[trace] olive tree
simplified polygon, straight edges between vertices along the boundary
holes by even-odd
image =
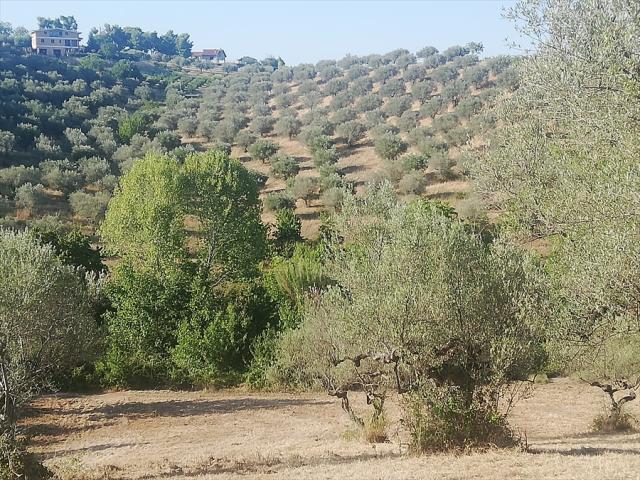
[[[588,368],[594,375],[613,377],[637,375],[638,305],[637,293],[640,288],[640,262],[638,181],[640,177],[640,150],[637,93],[640,89],[640,77],[629,73],[640,69],[640,60],[636,54],[640,39],[637,22],[640,6],[635,2],[586,0],[581,2],[520,1],[510,12],[528,38],[533,38],[536,56],[518,61],[519,89],[498,107],[497,114],[503,123],[485,156],[472,167],[478,181],[478,189],[489,205],[508,212],[514,240],[546,239],[552,247],[548,267],[554,302],[553,314],[555,347],[551,350],[564,358],[582,360],[570,368]]]
[[[364,136],[366,132],[365,126],[359,122],[355,121],[347,121],[347,122],[337,125],[336,130],[336,134],[341,138],[347,146],[352,147],[356,145]]]
[[[394,160],[408,149],[408,145],[400,137],[394,134],[384,134],[375,141],[375,151],[377,155],[386,160]]]
[[[269,159],[279,151],[279,145],[269,140],[261,139],[251,145],[248,150],[250,154],[253,158],[258,159],[264,164]]]
[[[64,265],[51,246],[42,244],[31,234],[0,230],[0,466],[0,473],[20,473],[21,465],[16,465],[13,450],[18,432],[17,421],[21,407],[43,388],[50,387],[54,375],[62,375],[75,366],[94,359],[98,332],[93,309],[95,284],[86,280],[82,271],[68,265]],[[9,467],[9,472],[4,471],[5,465]]]
[[[505,412],[513,403],[513,396],[522,385],[510,381],[524,377],[539,366],[539,318],[536,306],[539,290],[538,269],[533,258],[514,248],[499,244],[488,246],[456,219],[450,208],[423,201],[399,204],[388,184],[370,188],[366,197],[344,196],[340,213],[333,217],[333,250],[325,270],[335,283],[307,298],[304,318],[299,328],[286,333],[279,343],[275,368],[302,382],[316,383],[326,388],[328,393],[341,399],[343,407],[359,425],[366,422],[349,401],[350,391],[362,392],[373,409],[372,423],[384,415],[384,404],[388,390],[396,390],[402,397],[415,449],[434,449],[509,441]]]

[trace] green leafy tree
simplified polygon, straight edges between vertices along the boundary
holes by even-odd
[[[118,135],[122,143],[129,143],[134,135],[138,134],[142,134],[146,131],[148,124],[148,120],[143,112],[136,112],[129,115],[122,119],[118,124]]]
[[[293,209],[281,209],[276,212],[276,219],[275,230],[273,234],[273,244],[275,249],[278,254],[289,258],[293,253],[297,244],[302,242],[301,230],[302,224],[300,220]]]

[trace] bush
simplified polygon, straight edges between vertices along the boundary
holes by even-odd
[[[488,446],[507,447],[517,444],[517,439],[509,428],[504,417],[480,405],[467,406],[464,400],[453,391],[446,394],[431,392],[422,392],[414,394],[404,400],[404,409],[407,415],[406,420],[411,440],[411,449],[415,452],[419,453],[471,448],[477,446]],[[424,398],[434,398],[435,395],[436,399],[430,408],[425,403]]]
[[[418,172],[411,172],[406,174],[400,179],[398,188],[401,194],[407,195],[410,194],[417,194],[421,193],[424,187],[425,180],[423,175]]]
[[[404,171],[409,172],[415,170],[419,170],[423,169],[427,166],[428,162],[428,158],[426,156],[418,154],[406,154],[398,159],[398,163],[400,164]]]
[[[281,209],[276,212],[276,221],[275,230],[273,236],[273,243],[276,253],[285,257],[290,257],[293,253],[296,245],[304,240],[301,235],[301,222],[295,213],[293,209]]]

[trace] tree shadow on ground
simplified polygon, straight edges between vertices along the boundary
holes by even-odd
[[[135,443],[105,444],[95,445],[92,446],[74,449],[62,449],[40,455],[41,459],[47,459],[61,456],[76,455],[86,453],[92,453],[105,450],[121,448],[137,447],[145,445],[149,445],[149,442],[137,442]]]
[[[567,449],[549,448],[542,448],[530,447],[527,451],[532,454],[555,454],[565,456],[598,456],[606,454],[634,455],[635,456],[640,454],[640,448],[632,448],[624,449],[626,448],[603,447],[590,447],[585,446]]]
[[[358,463],[376,459],[393,458],[401,458],[401,453],[388,452],[383,454],[371,453],[366,453],[354,455],[342,455],[332,454],[323,456],[306,458],[296,457],[286,458],[258,458],[254,460],[242,459],[220,458],[212,457],[198,465],[183,467],[175,466],[171,472],[164,472],[150,473],[138,478],[146,480],[158,480],[168,478],[200,478],[204,475],[212,475],[233,474],[240,475],[273,474],[283,469],[330,466],[344,464]]]
[[[144,417],[184,417],[215,414],[224,414],[265,409],[275,409],[298,406],[311,405],[327,405],[333,403],[329,401],[318,401],[302,399],[270,399],[245,397],[230,399],[176,400],[170,400],[146,402],[130,402],[78,408],[58,407],[44,409],[40,411],[55,415],[79,415],[88,416],[93,419],[102,421],[122,417],[133,419]]]

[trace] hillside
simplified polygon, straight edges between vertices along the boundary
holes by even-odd
[[[81,224],[88,233],[96,229],[119,176],[149,150],[158,150],[182,158],[191,150],[227,148],[263,181],[264,221],[273,223],[275,209],[295,203],[295,210],[303,225],[303,236],[314,237],[320,225],[320,212],[339,207],[342,188],[361,190],[367,181],[386,178],[395,184],[399,195],[423,195],[459,204],[469,188],[460,162],[464,148],[479,146],[486,131],[494,128],[494,120],[481,111],[503,92],[515,88],[511,57],[479,59],[474,44],[466,47],[452,47],[440,53],[429,46],[416,54],[397,49],[384,55],[354,56],[289,67],[269,59],[225,67],[226,72],[137,57],[113,62],[91,55],[65,63],[33,56],[6,55],[0,64],[4,79],[0,84],[3,107],[0,119],[2,150],[0,177],[0,211],[5,225],[24,224],[56,214],[61,221]]]

